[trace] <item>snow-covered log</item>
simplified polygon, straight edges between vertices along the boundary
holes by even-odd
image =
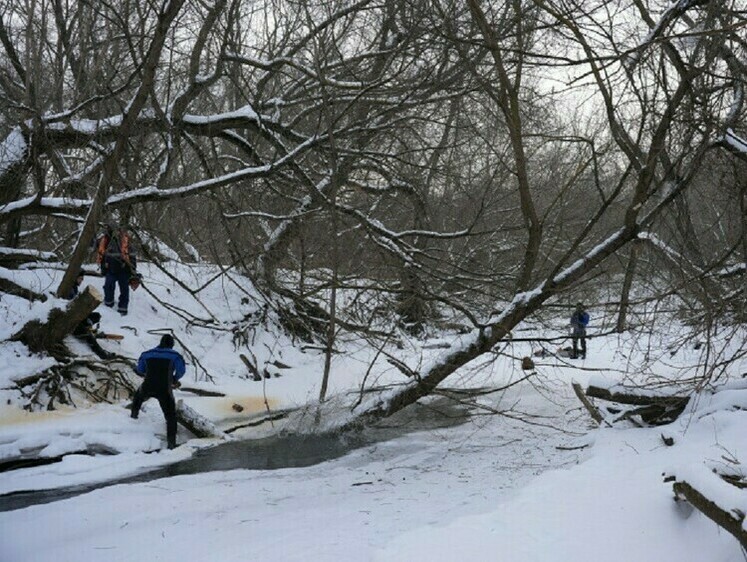
[[[622,404],[636,406],[636,408],[625,412],[614,421],[629,419],[633,416],[639,416],[647,424],[657,425],[669,423],[675,419],[683,412],[689,401],[689,396],[664,396],[639,390],[628,393],[620,392],[596,386],[590,385],[585,392],[585,396]]]
[[[412,380],[380,397],[373,404],[368,403],[353,414],[353,418],[341,425],[342,430],[351,429],[391,415],[429,394],[447,377],[476,358],[491,351],[494,346],[507,337],[518,324],[541,307],[551,297],[584,276],[630,241],[636,238],[638,228],[623,227],[594,248],[582,259],[578,260],[549,279],[544,280],[532,291],[517,293],[511,303],[499,314],[490,317],[485,326],[461,337],[430,364],[424,366]]]
[[[62,341],[64,337],[73,332],[76,326],[80,323],[103,301],[103,297],[97,289],[90,285],[73,300],[69,302],[65,308],[55,308],[50,311],[46,321],[32,320],[25,325],[11,339],[15,341],[20,341],[27,345],[31,350],[37,352],[51,349],[55,345]]]
[[[687,404],[689,397],[685,396],[678,396],[653,394],[640,390],[628,393],[613,391],[609,389],[592,385],[589,385],[585,392],[587,396],[604,400],[625,404],[640,406],[645,406],[655,404],[665,406],[683,406]]]
[[[46,252],[30,249],[0,247],[0,264],[4,267],[17,267],[18,265],[30,262],[47,261],[51,261],[55,259],[55,255],[51,252]]]
[[[177,421],[196,436],[201,438],[206,437],[218,437],[222,439],[230,439],[231,437],[219,429],[209,420],[184,403],[183,400],[179,400],[176,409]]]
[[[32,301],[38,300],[43,302],[46,301],[46,295],[37,293],[25,287],[20,286],[13,281],[4,277],[0,277],[0,293],[6,293]]]
[[[673,488],[677,499],[683,499],[688,502],[695,508],[735,537],[739,542],[743,548],[747,549],[747,532],[744,527],[745,514],[737,510],[726,510],[717,503],[702,493],[687,481],[674,481]],[[729,485],[724,482],[724,487]]]
[[[598,408],[591,403],[588,399],[584,393],[580,384],[574,382],[572,385],[574,392],[589,413],[592,418],[597,424],[601,425],[604,421],[604,419]]]

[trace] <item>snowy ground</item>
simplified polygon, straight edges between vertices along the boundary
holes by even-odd
[[[730,562],[744,559],[736,540],[698,513],[673,501],[672,488],[661,475],[686,473],[695,479],[717,467],[739,473],[747,446],[744,391],[734,382],[730,390],[704,395],[678,422],[662,429],[594,429],[569,388],[571,379],[586,384],[591,377],[615,377],[635,364],[641,347],[630,339],[610,336],[591,340],[588,360],[569,364],[553,357],[538,360],[537,376],[504,392],[484,396],[468,422],[439,429],[403,431],[399,437],[355,450],[340,458],[306,468],[216,472],[107,487],[63,501],[0,513],[0,561],[284,560],[353,560],[660,561],[664,560]],[[77,403],[79,407],[32,413],[19,409],[24,400],[9,382],[49,366],[49,359],[29,356],[20,344],[0,343],[0,461],[31,449],[49,457],[96,446],[120,453],[108,456],[68,455],[61,463],[0,473],[0,492],[60,487],[121,477],[190,456],[194,449],[215,443],[192,440],[175,450],[148,453],[163,446],[163,419],[154,401],[139,421],[128,419],[124,398],[112,405]],[[298,407],[317,396],[322,355],[258,330],[251,348],[262,366],[277,359],[293,367],[263,382],[249,381],[229,335],[195,328],[187,332],[182,321],[143,291],[136,292],[128,318],[104,309],[103,330],[127,335],[122,344],[104,343],[131,358],[158,341],[147,331],[172,326],[214,379],[215,385],[193,367],[187,384],[226,392],[227,398],[202,398],[180,392],[180,397],[223,428],[263,413],[266,398],[272,409]],[[158,272],[144,267],[147,285],[159,299],[171,296],[183,309],[228,320],[240,319],[255,306],[226,284],[210,286],[200,296],[204,305],[191,300]],[[507,355],[457,374],[447,382],[455,388],[506,384],[523,376],[518,360]],[[332,393],[356,389],[374,353],[360,342],[347,342],[333,365]],[[685,349],[670,357],[665,341],[646,344],[651,376],[686,376],[698,353]],[[4,338],[27,317],[44,315],[51,304],[28,305],[5,295],[0,303]],[[401,381],[402,375],[381,360],[373,370],[378,384]],[[428,349],[404,349],[399,352],[412,365],[439,351],[430,339]],[[53,286],[53,278],[32,271],[24,281],[38,289]],[[191,286],[210,278],[211,271],[178,272]],[[530,344],[514,344],[504,351],[517,358],[530,353]],[[256,437],[278,429],[282,421],[274,426],[244,431],[243,437]],[[673,447],[665,447],[660,434],[675,438]],[[231,408],[235,402],[246,407],[239,415]],[[178,440],[190,439],[182,429]],[[488,415],[493,409],[508,415]]]

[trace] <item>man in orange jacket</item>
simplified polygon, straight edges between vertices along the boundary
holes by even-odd
[[[104,291],[104,304],[109,307],[113,307],[115,303],[115,289],[118,284],[120,292],[117,309],[121,315],[126,315],[128,311],[129,297],[129,279],[135,272],[135,267],[130,254],[130,238],[124,226],[117,229],[111,225],[107,225],[106,232],[99,241],[97,252],[97,260],[101,268],[101,273],[105,276]]]

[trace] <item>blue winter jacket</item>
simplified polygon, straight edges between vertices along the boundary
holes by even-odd
[[[589,316],[587,312],[580,312],[576,311],[572,314],[570,323],[572,327],[575,334],[584,334],[587,326],[589,322]]]
[[[177,352],[170,348],[156,347],[141,354],[138,361],[137,372],[145,377],[144,384],[155,390],[165,390],[171,387],[172,382],[176,381],[183,377],[186,371],[186,367],[183,357]]]

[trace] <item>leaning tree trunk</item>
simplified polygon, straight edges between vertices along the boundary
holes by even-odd
[[[73,252],[68,261],[68,265],[56,293],[58,297],[63,297],[71,291],[85,259],[90,252],[91,244],[95,237],[99,222],[104,212],[105,202],[109,192],[107,181],[102,181],[97,190],[88,213],[86,217]]]
[[[153,39],[146,54],[142,67],[141,83],[123,115],[118,137],[112,149],[105,158],[100,183],[62,280],[57,290],[57,296],[62,297],[71,290],[91,244],[95,237],[97,225],[103,214],[112,185],[119,176],[119,163],[126,150],[130,132],[152,91],[161,52],[172,22],[181,9],[185,0],[176,0],[165,5],[156,26]]]
[[[55,308],[50,311],[46,321],[33,320],[24,325],[22,329],[10,339],[26,344],[29,349],[35,352],[49,350],[61,341],[67,335],[73,332],[76,326],[83,321],[103,301],[103,297],[97,289],[90,285],[64,308]]]
[[[624,278],[620,301],[620,306],[615,330],[619,333],[623,333],[627,327],[627,314],[630,302],[630,294],[637,265],[638,258],[641,248],[642,243],[636,239],[631,245],[630,255]]]

